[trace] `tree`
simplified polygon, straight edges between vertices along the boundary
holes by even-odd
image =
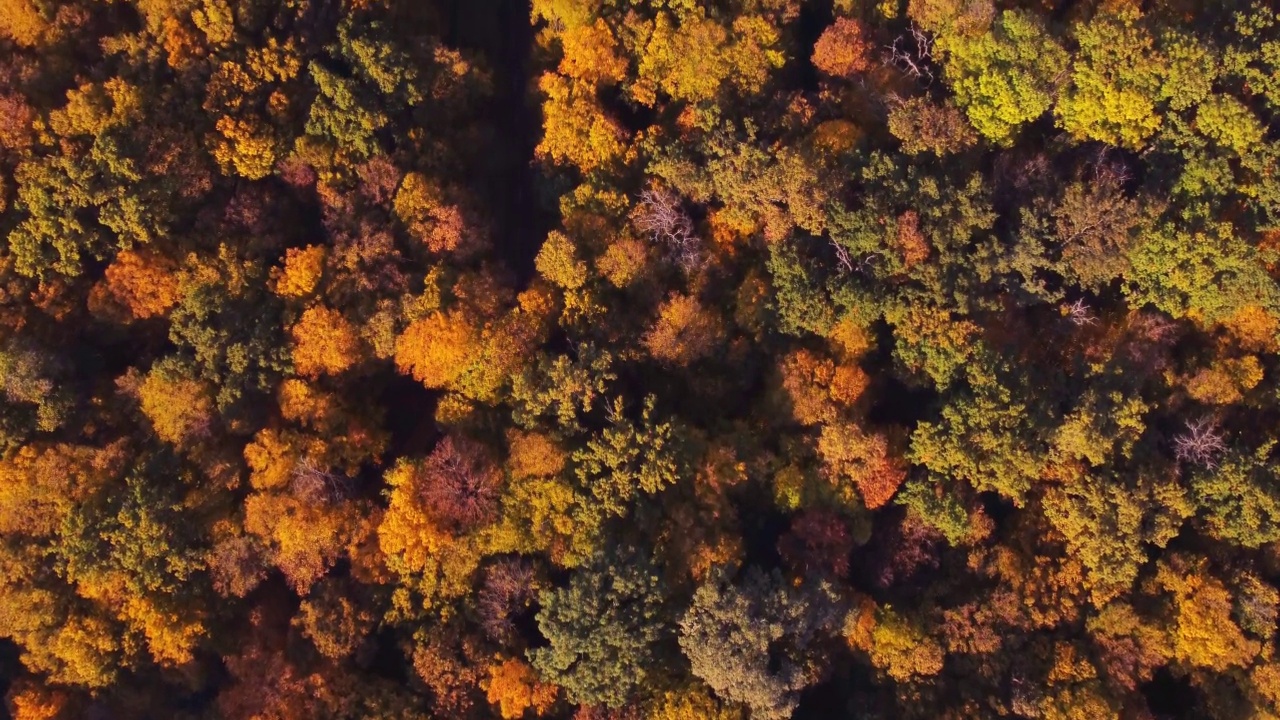
[[[179,301],[179,282],[176,265],[165,257],[151,252],[125,251],[118,254],[105,271],[105,281],[100,287],[102,292],[96,296],[91,295],[90,302],[107,300],[123,308],[130,319],[145,319],[163,315]]]
[[[855,424],[844,422],[836,422],[824,426],[818,442],[818,451],[838,493],[845,502],[851,502],[846,489],[841,487],[842,481],[853,481],[866,508],[874,510],[886,504],[905,480],[907,473],[902,461],[891,454],[887,438],[881,434],[867,434]]]
[[[473,441],[450,436],[444,438],[416,470],[417,477],[413,481],[429,514],[438,526],[457,535],[494,521],[501,487],[501,476],[481,445]]]
[[[1157,573],[1157,581],[1173,598],[1173,654],[1176,659],[1190,667],[1222,672],[1233,666],[1247,667],[1261,650],[1260,644],[1247,638],[1233,619],[1231,594],[1222,583],[1210,575],[1202,563],[1191,567],[1179,567],[1174,564],[1162,564]]]
[[[1132,305],[1151,304],[1175,318],[1190,318],[1207,325],[1218,323],[1249,306],[1270,310],[1280,306],[1280,295],[1253,248],[1228,224],[1220,224],[1201,231],[1191,232],[1169,225],[1164,225],[1144,234],[1128,253],[1132,270],[1126,274],[1126,292]]]
[[[20,46],[33,47],[40,45],[51,28],[46,13],[44,4],[33,0],[6,0],[0,7],[0,35],[12,40]]]
[[[1155,40],[1134,16],[1099,13],[1091,21],[1075,26],[1075,32],[1080,48],[1072,67],[1070,79],[1056,105],[1055,112],[1062,127],[1075,136],[1136,149],[1141,147],[1160,127],[1162,120],[1156,106],[1167,70],[1167,61],[1155,49]]]
[[[940,419],[919,423],[911,436],[908,460],[924,467],[937,482],[961,480],[977,491],[995,491],[1021,505],[1032,484],[1040,480],[1045,461],[1046,425],[1041,409],[1025,405],[1021,400],[1031,398],[1019,385],[1009,384],[971,367],[967,371],[970,389],[954,395],[942,409]]]
[[[928,152],[941,156],[966,150],[977,142],[977,135],[959,108],[952,104],[936,104],[924,97],[910,99],[890,106],[888,125],[890,132],[901,141],[903,151],[913,155]]]
[[[574,453],[572,458],[580,487],[593,495],[599,511],[605,515],[625,516],[641,494],[656,495],[677,482],[687,470],[681,436],[671,422],[658,422],[654,418],[655,397],[649,396],[645,401],[638,424],[625,417],[625,407],[621,397],[615,399],[609,410],[610,425],[586,442],[586,446]]]
[[[864,38],[864,31],[860,23],[851,19],[842,17],[836,19],[834,23],[825,29],[815,44],[812,59],[813,64],[823,72],[836,77],[851,77],[869,68],[869,44]]]
[[[564,688],[571,700],[582,704],[620,707],[652,691],[652,684],[660,669],[664,643],[669,642],[672,630],[665,606],[666,589],[653,568],[641,560],[626,559],[614,564],[598,554],[588,566],[573,573],[567,587],[544,591],[539,598],[541,609],[537,616],[539,629],[550,645],[530,651],[531,664],[548,680]]]
[[[587,265],[577,258],[573,242],[561,232],[552,232],[544,242],[535,260],[535,265],[539,273],[553,284],[566,290],[574,290],[581,287],[587,281]]]
[[[553,685],[548,685],[539,681],[530,667],[518,658],[506,658],[500,662],[496,662],[489,667],[489,677],[485,685],[485,690],[490,703],[497,706],[502,717],[507,720],[515,720],[524,716],[527,710],[532,709],[536,715],[544,715],[554,702],[559,690]]]
[[[742,15],[734,20],[731,27],[727,27],[700,10],[681,13],[678,20],[666,12],[660,12],[645,29],[647,38],[640,58],[637,83],[630,88],[631,94],[641,103],[653,106],[660,92],[675,101],[699,102],[713,100],[725,85],[732,85],[747,93],[759,92],[772,70],[782,66],[784,55],[775,48],[781,39],[775,26],[762,16]]]
[[[583,24],[566,27],[560,36],[563,52],[563,57],[559,66],[560,73],[577,81],[590,84],[615,84],[626,80],[629,62],[619,54],[618,44],[608,24],[600,17],[592,24]]]
[[[441,254],[461,251],[475,245],[472,231],[458,206],[447,202],[444,190],[438,184],[421,173],[412,172],[405,175],[395,195],[393,208],[396,216],[405,226],[411,235],[434,253]]]
[[[927,635],[918,624],[888,608],[879,608],[876,612],[875,624],[871,632],[868,650],[872,664],[895,680],[905,682],[915,678],[926,677],[937,674],[942,670],[944,651],[937,641]]]
[[[998,145],[1011,145],[1019,126],[1043,115],[1051,106],[1058,76],[1067,68],[1068,55],[1031,14],[1008,10],[1001,13],[988,31],[975,35],[944,35],[937,40],[937,47],[942,50],[945,75],[960,107],[965,111],[976,131]]]
[[[587,86],[576,83],[556,73],[545,73],[539,81],[539,87],[547,99],[544,105],[544,133],[536,151],[539,157],[577,166],[586,173],[608,165],[621,158],[626,149],[626,133],[622,126],[608,116]]]
[[[363,606],[363,599],[353,592],[351,587],[335,579],[323,579],[303,601],[293,622],[312,643],[321,655],[336,661],[351,656],[374,627],[374,618],[367,608]]]
[[[310,245],[303,248],[287,248],[282,266],[274,270],[272,274],[275,281],[274,292],[283,297],[293,299],[303,298],[313,293],[317,288],[322,277],[327,252],[325,247],[320,245]]]
[[[142,411],[149,420],[156,435],[166,442],[179,445],[207,436],[211,433],[214,414],[213,402],[206,386],[188,375],[186,370],[178,362],[162,361],[149,370],[137,391]]]
[[[1253,452],[1232,451],[1219,461],[1216,453],[1210,463],[1192,468],[1190,476],[1190,491],[1198,508],[1197,519],[1212,537],[1253,549],[1280,539],[1280,492],[1277,488],[1275,464],[1269,459],[1275,444],[1268,441]]]
[[[732,583],[724,573],[716,574],[696,590],[690,607],[680,622],[680,644],[696,676],[708,684],[721,698],[749,706],[753,718],[781,720],[790,716],[798,703],[799,693],[818,679],[822,669],[820,643],[825,634],[834,630],[838,616],[835,600],[827,586],[792,587],[777,574],[769,575],[751,567],[739,583]]]
[[[1047,492],[1044,498],[1044,515],[1058,530],[1075,556],[1079,558],[1087,570],[1088,585],[1096,605],[1100,605],[1130,589],[1148,555],[1148,546],[1161,548],[1177,535],[1184,520],[1193,514],[1193,507],[1182,488],[1169,479],[1157,477],[1143,477],[1129,487],[1105,476],[1085,475]]]
[[[723,340],[725,334],[721,320],[713,311],[703,306],[695,296],[676,294],[668,298],[659,308],[657,320],[643,338],[645,346],[654,358],[665,364],[685,366],[710,355]]]
[[[325,374],[340,374],[359,362],[363,354],[360,338],[354,326],[338,311],[322,306],[314,306],[304,311],[291,331],[294,344],[292,355],[296,370],[302,375],[313,378]]]
[[[395,358],[397,369],[432,388],[447,388],[460,377],[476,354],[479,335],[477,330],[461,312],[447,313],[435,312],[410,324],[396,342]]]

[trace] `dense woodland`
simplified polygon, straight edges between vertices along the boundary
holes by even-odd
[[[12,718],[572,720],[961,720],[966,718],[1276,720],[1280,713],[1280,13],[1268,0],[574,0],[116,0],[0,0],[0,680]]]

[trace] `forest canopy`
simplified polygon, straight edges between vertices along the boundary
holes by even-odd
[[[0,691],[14,720],[93,718],[481,720],[963,720],[1280,720],[1280,12],[1267,0],[60,0],[0,0]]]

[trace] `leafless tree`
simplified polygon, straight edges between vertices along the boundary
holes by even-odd
[[[1198,421],[1186,421],[1186,430],[1173,438],[1177,460],[1207,468],[1213,468],[1226,450],[1225,435],[1218,425],[1217,421],[1211,418],[1202,418]]]
[[[1143,372],[1157,373],[1165,369],[1170,363],[1169,350],[1177,340],[1178,326],[1171,320],[1158,312],[1142,311],[1130,317],[1123,345],[1123,351],[1130,361],[1136,363]]]
[[[1070,322],[1078,327],[1089,326],[1096,324],[1098,320],[1087,303],[1083,299],[1079,299],[1063,308],[1065,316]]]
[[[881,258],[877,253],[867,253],[856,257],[850,253],[849,249],[832,238],[829,242],[836,259],[837,265],[842,273],[851,273],[855,272],[864,275],[868,275]]]
[[[309,457],[303,457],[295,466],[291,483],[291,490],[295,496],[309,503],[320,504],[339,502],[350,494],[350,481],[346,476],[323,467]]]
[[[847,248],[833,239],[830,243],[836,257],[838,264],[843,272],[850,272],[854,271],[854,263]]]
[[[648,235],[653,242],[664,247],[669,257],[684,270],[691,271],[700,266],[704,260],[701,239],[697,236],[692,219],[684,209],[679,197],[671,191],[661,188],[650,188],[642,192],[633,218],[637,228]]]
[[[511,558],[500,560],[486,570],[483,585],[477,596],[481,626],[490,637],[499,641],[507,641],[515,631],[514,618],[530,605],[535,593],[535,573],[529,562],[519,559]]]
[[[445,437],[422,464],[420,485],[424,502],[431,510],[434,517],[456,531],[464,532],[490,521],[496,511],[501,483],[501,474],[494,465],[481,445],[472,441],[453,437]]]
[[[884,62],[897,68],[927,88],[935,81],[932,50],[933,41],[926,32],[913,24],[908,34],[900,35],[885,49]]]

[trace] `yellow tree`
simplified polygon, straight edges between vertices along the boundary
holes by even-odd
[[[339,374],[359,362],[363,357],[363,347],[358,331],[339,311],[322,306],[314,306],[305,310],[291,331],[293,342],[292,358],[297,372],[308,377]]]
[[[811,60],[817,68],[823,72],[836,77],[852,77],[868,68],[870,64],[869,55],[873,47],[864,37],[864,32],[860,23],[855,20],[841,17],[825,30],[816,42]]]
[[[282,266],[273,270],[274,292],[281,297],[296,299],[308,296],[315,290],[322,277],[326,255],[325,246],[307,246],[303,248],[288,248]]]
[[[654,358],[666,364],[684,366],[710,355],[726,336],[722,321],[718,315],[703,306],[696,297],[690,295],[674,294],[661,305],[656,322],[643,339],[645,346]]]
[[[1263,648],[1261,644],[1245,636],[1233,617],[1233,594],[1219,581],[1210,575],[1203,561],[1188,568],[1178,557],[1160,564],[1156,579],[1173,597],[1174,620],[1172,629],[1174,658],[1188,666],[1218,672],[1226,672],[1232,667],[1248,667]]]
[[[44,4],[31,0],[0,0],[0,35],[11,39],[20,46],[34,47],[42,43],[51,27],[40,7]]]
[[[618,51],[618,44],[606,22],[598,18],[594,24],[585,24],[566,28],[560,37],[564,54],[559,67],[560,73],[579,82],[590,84],[615,84],[625,80],[629,63]]]
[[[780,37],[776,25],[758,15],[740,15],[729,28],[709,17],[701,9],[681,13],[678,20],[666,12],[660,12],[648,28],[648,36],[639,65],[639,79],[631,88],[632,95],[643,104],[655,105],[659,91],[675,101],[701,102],[714,99],[727,82],[748,93],[758,92],[767,80],[771,71],[782,66],[786,56],[778,48]]]
[[[818,443],[818,450],[823,459],[831,480],[836,486],[845,503],[853,500],[843,488],[842,480],[852,481],[867,508],[875,509],[887,504],[906,478],[905,463],[891,453],[887,437],[881,434],[867,434],[855,424],[847,422],[834,422],[823,427]]]
[[[458,379],[477,355],[480,347],[480,332],[462,312],[449,313],[435,312],[410,324],[396,342],[395,361],[397,368],[430,388],[441,389],[448,387]]]
[[[444,190],[435,182],[421,173],[411,172],[404,177],[394,199],[393,206],[396,215],[412,235],[434,253],[457,252],[473,239],[462,212],[458,206],[447,201]]]
[[[551,161],[576,165],[586,173],[606,166],[621,158],[626,151],[627,133],[618,123],[608,116],[589,85],[581,84],[557,73],[545,73],[539,81],[539,88],[547,98],[543,105],[544,123],[543,137],[536,149],[537,156]]]
[[[134,251],[130,250],[119,253],[111,264],[106,268],[104,281],[95,287],[90,299],[91,309],[111,312],[105,303],[110,303],[123,309],[132,319],[144,319],[163,315],[179,301],[179,281],[176,264],[157,253],[144,250]]]
[[[209,391],[205,384],[191,378],[174,365],[161,361],[149,371],[137,389],[138,398],[143,412],[150,421],[153,429],[158,437],[167,442],[179,445],[208,435],[214,416],[214,405]]]
[[[483,683],[489,702],[496,707],[504,720],[518,720],[530,710],[537,716],[547,712],[556,700],[559,691],[556,686],[541,682],[533,668],[518,658],[510,657],[503,659],[500,655],[488,668],[488,679]]]

